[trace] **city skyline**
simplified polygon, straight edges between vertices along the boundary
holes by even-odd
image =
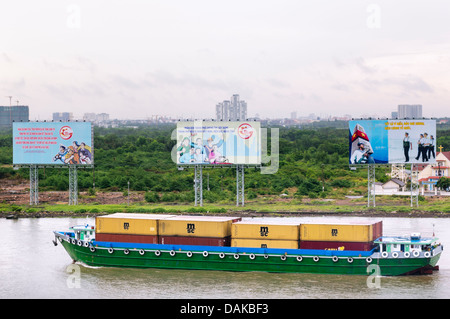
[[[17,104],[30,105],[30,120],[48,120],[56,112],[69,112],[79,119],[86,113],[107,113],[112,118],[150,118],[156,115],[178,118],[215,118],[216,103],[237,93],[248,103],[247,117],[288,118],[293,111],[300,117],[311,113],[341,116],[349,114],[356,118],[365,116],[388,117],[398,104],[423,104],[423,117],[446,117],[450,99],[447,75],[450,70],[450,26],[447,21],[450,3],[439,0],[430,5],[421,1],[396,2],[382,1],[375,3],[350,0],[343,4],[330,1],[304,3],[297,1],[256,1],[217,3],[199,0],[166,2],[162,1],[141,2],[133,0],[121,5],[101,0],[93,2],[82,0],[74,2],[42,1],[6,2],[0,13],[0,29],[5,30],[0,53],[0,105]]]

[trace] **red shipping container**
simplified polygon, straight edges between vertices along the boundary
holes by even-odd
[[[383,236],[383,226],[382,221],[380,221],[373,224],[373,240],[379,239],[378,238]]]
[[[114,234],[96,233],[95,241],[118,242],[137,243],[158,244],[158,236],[156,235],[143,235],[123,234]]]
[[[159,236],[159,244],[176,245],[185,245],[208,246],[212,246],[229,247],[231,242],[231,238],[230,236],[218,238],[214,237],[201,237],[179,236]]]
[[[306,249],[329,250],[334,250],[357,251],[368,251],[374,248],[374,242],[345,242],[323,241],[300,241],[300,249]]]

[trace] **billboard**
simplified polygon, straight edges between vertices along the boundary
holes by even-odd
[[[353,165],[364,164],[387,164],[422,163],[435,163],[436,120],[428,120],[402,119],[404,120],[355,120],[349,121],[349,164]]]
[[[229,165],[236,164],[257,165],[261,164],[261,145],[260,122],[226,122],[204,121],[187,121],[185,122],[178,122],[177,127],[176,163],[182,165],[197,165],[201,164],[208,165]]]
[[[86,165],[93,164],[92,131],[90,122],[13,122],[13,165],[25,164],[60,165],[67,165],[71,164],[82,165]]]

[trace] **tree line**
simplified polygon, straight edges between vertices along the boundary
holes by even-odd
[[[78,188],[82,191],[126,191],[129,183],[130,191],[146,191],[146,200],[150,202],[167,201],[194,201],[193,184],[194,173],[193,169],[178,170],[171,158],[171,152],[176,143],[171,137],[176,125],[154,125],[135,128],[94,128],[94,169],[78,169]],[[276,174],[261,174],[259,170],[252,168],[245,169],[245,196],[250,199],[260,196],[284,194],[297,197],[307,196],[312,198],[330,196],[341,194],[363,194],[367,187],[367,170],[361,169],[350,171],[348,163],[348,128],[324,127],[279,127],[279,168]],[[236,170],[229,168],[203,169],[203,193],[205,202],[215,202],[223,200],[235,200],[236,192]],[[25,169],[13,170],[11,166],[12,162],[12,137],[10,132],[2,132],[0,136],[0,178],[28,178],[29,170]],[[68,170],[57,168],[39,169],[39,190],[69,190]],[[437,146],[442,145],[444,150],[450,150],[450,129],[437,131]],[[389,167],[377,169],[376,177],[381,183],[388,180]],[[270,133],[268,147],[270,152]]]

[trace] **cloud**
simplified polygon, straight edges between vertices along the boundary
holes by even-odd
[[[12,63],[13,62],[11,58],[4,52],[2,52],[0,56],[1,56],[4,61],[8,63]]]

